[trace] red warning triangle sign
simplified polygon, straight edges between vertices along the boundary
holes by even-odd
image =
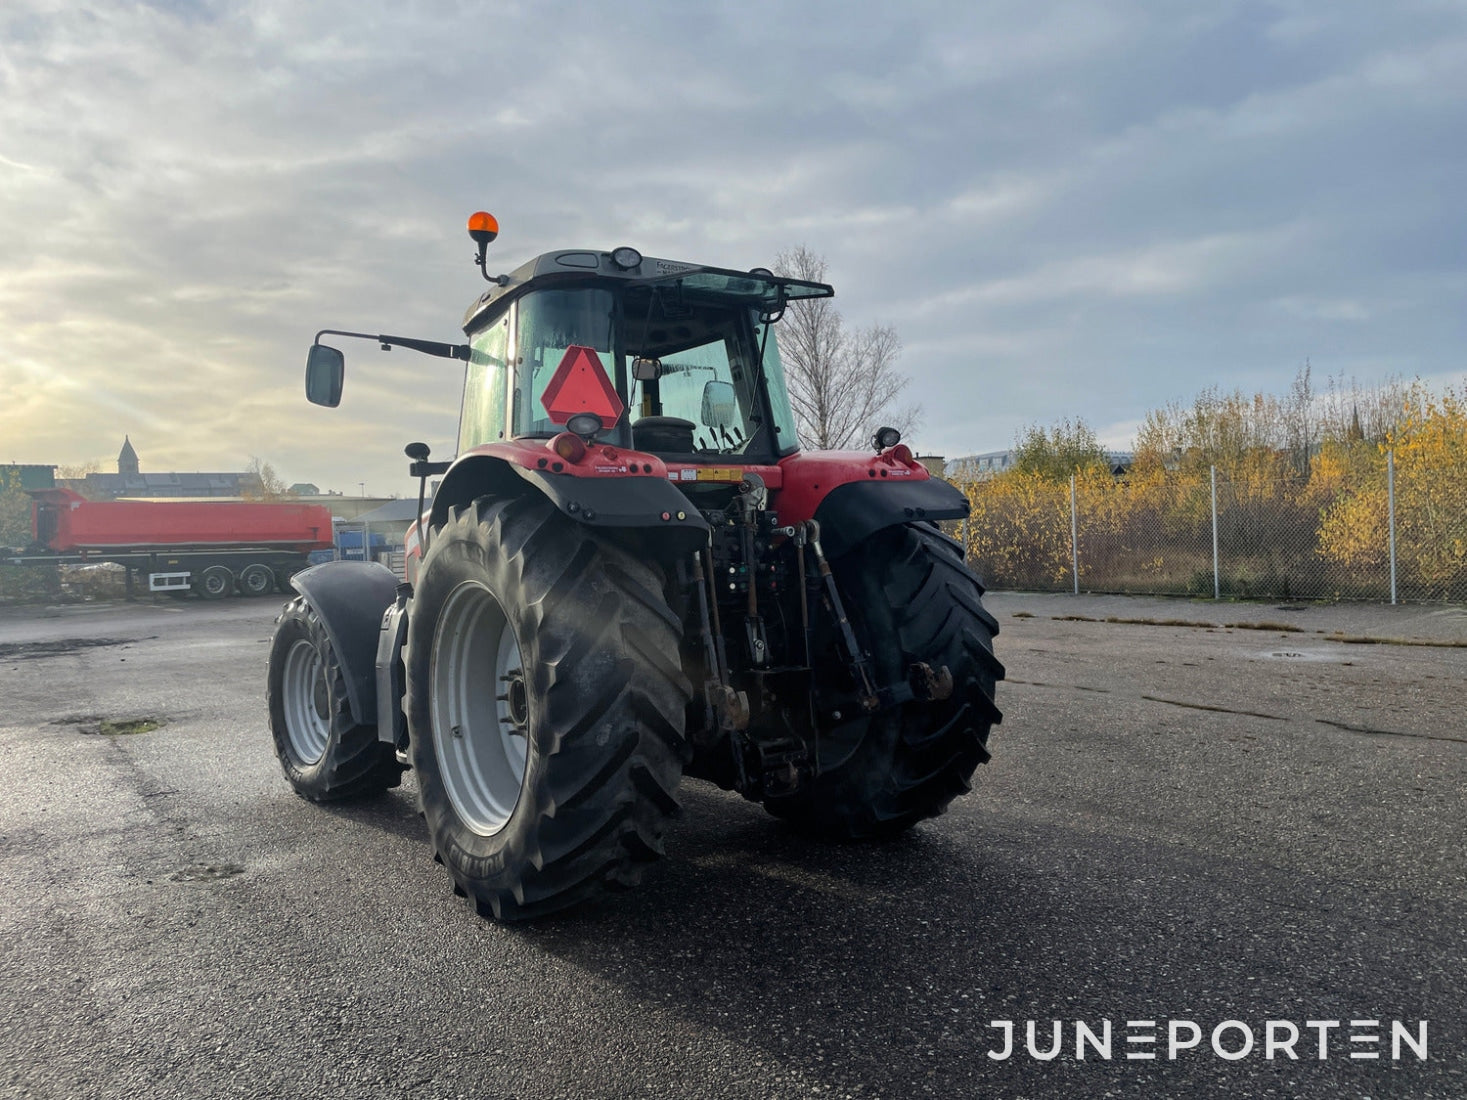
[[[571,416],[580,413],[595,413],[608,428],[619,420],[625,408],[595,349],[579,345],[571,345],[567,349],[558,367],[541,395],[541,401],[552,423],[565,424]]]

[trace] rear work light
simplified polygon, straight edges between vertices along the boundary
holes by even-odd
[[[584,412],[571,415],[566,422],[566,427],[573,433],[589,442],[603,429],[604,425],[600,416],[594,413]]]

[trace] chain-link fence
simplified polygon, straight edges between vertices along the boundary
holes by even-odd
[[[1235,597],[1467,602],[1467,486],[1420,468],[1397,471],[1394,454],[1386,453],[1378,467],[1347,478],[1227,478],[1214,468],[1198,474],[1162,473],[1137,478],[1090,474],[1059,483],[1032,476],[1014,475],[963,484],[974,512],[960,530],[971,564],[991,588]]]

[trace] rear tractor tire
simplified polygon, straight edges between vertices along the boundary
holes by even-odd
[[[277,623],[269,657],[267,696],[271,730],[276,752],[286,777],[299,796],[318,803],[370,796],[399,785],[402,768],[391,745],[378,740],[376,727],[356,724],[351,715],[342,668],[321,620],[302,596],[285,605]]]
[[[923,661],[935,671],[946,665],[952,677],[952,694],[944,700],[914,701],[841,725],[821,737],[821,775],[795,796],[766,799],[766,810],[804,830],[834,840],[876,840],[896,835],[924,819],[943,813],[954,797],[968,791],[975,767],[990,758],[986,746],[991,727],[1002,719],[994,700],[995,686],[1005,673],[992,651],[999,624],[981,605],[982,584],[966,567],[959,546],[930,526],[897,526],[879,531],[831,564],[851,618],[880,683],[902,683],[912,665]]]
[[[664,601],[661,571],[600,534],[565,517],[542,496],[483,498],[456,512],[434,535],[415,587],[406,647],[407,703],[412,759],[436,858],[481,915],[509,921],[537,917],[638,882],[647,863],[661,855],[665,825],[680,809],[674,794],[690,752],[684,734],[684,710],[692,690],[679,665],[680,624]]]

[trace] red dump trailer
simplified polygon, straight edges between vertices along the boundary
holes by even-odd
[[[134,576],[146,581],[148,590],[181,593],[193,590],[206,599],[236,594],[258,596],[289,589],[289,576],[306,566],[309,552],[333,546],[332,516],[328,507],[318,505],[229,501],[91,501],[68,489],[31,490],[34,553],[24,561],[114,562],[128,569],[129,590]]]

